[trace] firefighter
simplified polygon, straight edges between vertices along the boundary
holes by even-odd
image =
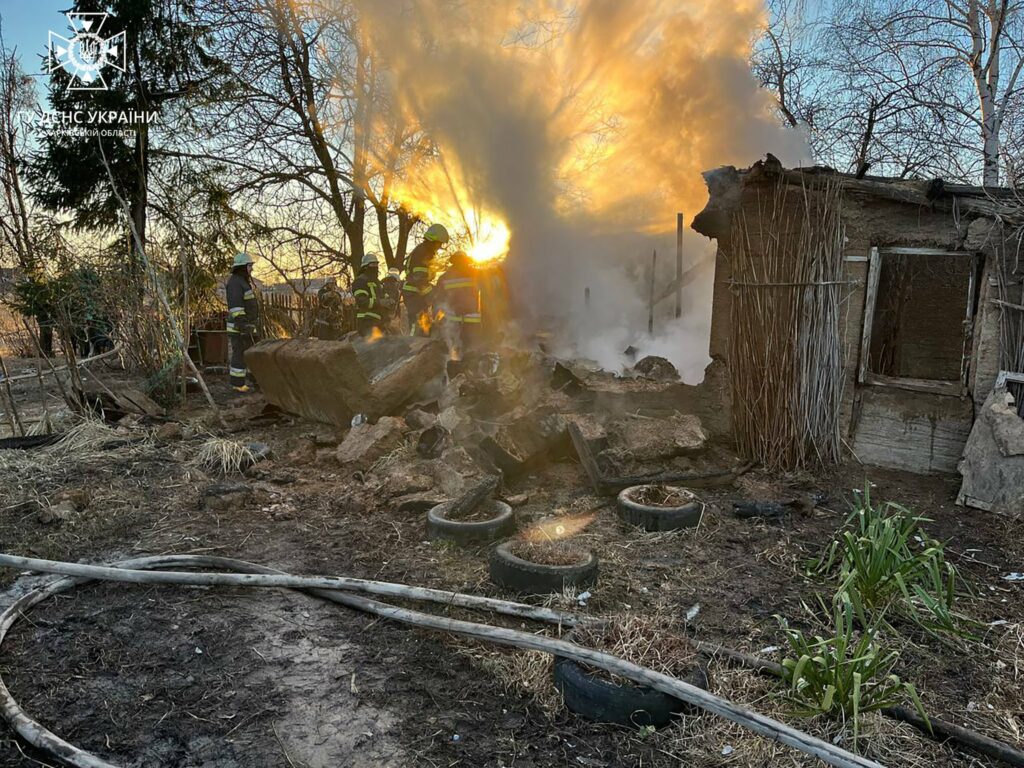
[[[420,316],[429,311],[430,304],[429,297],[431,291],[430,278],[431,265],[441,247],[449,242],[449,235],[445,227],[439,224],[432,224],[426,230],[423,241],[413,248],[408,257],[406,271],[406,281],[402,289],[407,311],[409,330],[410,335],[427,335],[428,331],[424,329],[420,322]]]
[[[316,336],[320,339],[327,340],[334,340],[339,339],[343,316],[343,299],[337,287],[336,279],[332,277],[327,279],[317,294]]]
[[[443,312],[443,325],[445,336],[453,359],[464,359],[467,354],[473,352],[479,344],[482,325],[480,306],[480,296],[476,271],[470,258],[465,251],[459,250],[452,254],[447,271],[440,277],[434,290],[435,297]]]
[[[392,305],[392,309],[384,319],[384,324],[390,334],[401,333],[400,320],[400,306],[402,287],[401,274],[398,268],[389,268],[388,273],[381,282],[384,293]]]
[[[379,259],[376,254],[368,253],[362,259],[359,273],[353,283],[353,294],[356,304],[356,329],[364,338],[383,334],[384,320],[393,307],[392,303],[385,293],[379,277]]]
[[[247,381],[247,370],[244,358],[245,351],[254,343],[259,315],[258,306],[252,284],[252,270],[253,260],[247,253],[237,253],[234,258],[231,275],[226,283],[226,298],[228,307],[227,330],[230,343],[230,381],[236,392],[243,393],[250,391]]]

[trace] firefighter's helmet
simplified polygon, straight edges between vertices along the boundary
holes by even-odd
[[[424,240],[439,243],[443,245],[449,243],[449,234],[447,230],[443,225],[434,223],[428,227],[424,235]]]

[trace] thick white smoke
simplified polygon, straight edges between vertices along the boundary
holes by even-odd
[[[471,201],[505,219],[513,233],[507,268],[518,309],[549,327],[561,327],[565,350],[592,357],[613,370],[622,364],[622,350],[629,344],[674,361],[689,381],[699,381],[706,361],[713,270],[709,264],[685,291],[684,318],[670,321],[672,298],[660,310],[655,339],[647,337],[647,270],[653,249],[658,251],[657,286],[664,286],[675,274],[675,211],[684,211],[688,223],[707,199],[701,172],[723,164],[746,165],[770,151],[788,164],[799,164],[807,155],[801,136],[781,129],[771,115],[770,96],[759,89],[748,67],[749,43],[764,18],[760,2],[695,0],[355,0],[374,50],[389,70],[392,95],[411,124],[419,126],[439,148],[439,158],[416,169],[404,192],[412,200],[443,196],[452,179]],[[711,261],[713,246],[688,230],[685,237],[686,266]],[[590,287],[591,303],[584,307],[584,288]]]

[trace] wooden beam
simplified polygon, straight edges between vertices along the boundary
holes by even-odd
[[[578,425],[570,420],[567,429],[574,447],[594,492],[598,495],[605,495],[605,490],[601,472]]]
[[[654,299],[654,303],[657,304],[681,290],[695,280],[698,275],[700,269],[707,261],[702,261],[691,267],[662,289],[662,290]]]
[[[956,251],[940,250],[928,248],[908,247],[884,247],[879,250],[882,255],[912,255],[927,256],[950,257],[974,258],[978,255],[974,252]]]
[[[858,381],[862,383],[866,381],[868,370],[874,316],[880,279],[881,261],[878,248],[871,248],[869,256],[868,278],[865,293],[859,366],[858,371]]]
[[[999,299],[992,298],[988,300],[993,304],[1002,308],[1017,311],[1024,311],[1024,305],[1015,304]]]
[[[937,395],[959,397],[963,394],[963,384],[959,381],[943,381],[887,376],[868,372],[862,382],[869,385],[889,387]]]

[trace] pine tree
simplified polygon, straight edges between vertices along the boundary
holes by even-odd
[[[102,71],[106,90],[73,90],[68,87],[75,75],[59,67],[50,73],[49,94],[50,109],[57,114],[113,111],[157,113],[154,121],[131,126],[134,131],[122,136],[102,136],[103,151],[119,192],[130,204],[132,220],[142,242],[146,243],[150,162],[159,157],[161,143],[170,139],[176,111],[192,99],[210,93],[222,68],[215,56],[207,52],[208,32],[196,19],[194,0],[74,0],[70,13],[108,13],[99,34],[104,40],[125,32],[125,70],[107,66]],[[53,211],[71,212],[73,225],[79,230],[114,230],[121,224],[120,207],[109,180],[95,135],[74,135],[50,128],[42,138],[40,150],[30,161],[29,179],[40,202]],[[129,252],[134,252],[128,231]],[[116,124],[97,128],[118,129]]]

